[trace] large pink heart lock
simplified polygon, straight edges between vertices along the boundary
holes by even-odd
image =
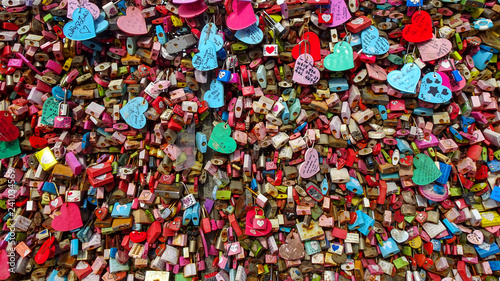
[[[445,56],[449,53],[452,48],[452,42],[445,38],[437,38],[433,37],[432,39],[423,43],[417,44],[418,49],[423,62],[432,61],[441,58]]]
[[[232,0],[232,12],[227,16],[226,23],[229,28],[233,30],[239,30],[247,28],[254,24],[257,20],[253,11],[252,2],[244,1]]]
[[[56,217],[52,220],[52,228],[57,231],[69,231],[77,229],[83,226],[80,210],[78,205],[74,203],[64,203],[60,209],[60,215]]]
[[[272,225],[270,221],[267,219],[259,219],[263,221],[265,221],[264,222],[263,226],[258,226],[263,228],[259,229],[255,229],[254,226],[256,224],[255,219],[256,221],[255,215],[256,217],[256,208],[252,208],[254,209],[249,210],[246,215],[246,221],[245,234],[251,236],[264,236],[270,233],[272,229]]]
[[[118,18],[117,23],[118,28],[124,32],[130,35],[138,36],[139,35],[143,35],[147,33],[147,28],[145,20],[139,8],[133,6],[129,6],[126,11],[126,15]]]
[[[194,2],[188,3],[188,1],[184,2],[184,4],[180,5],[178,9],[178,13],[181,17],[188,18],[192,18],[202,14],[204,12],[208,9],[208,7],[205,2],[205,1],[201,0],[200,1],[196,1]]]

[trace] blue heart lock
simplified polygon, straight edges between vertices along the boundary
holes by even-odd
[[[416,88],[420,79],[421,74],[421,70],[417,65],[413,63],[409,63],[404,65],[402,69],[400,70],[391,71],[387,76],[387,80],[390,85],[397,90],[407,94],[411,94],[415,93]]]
[[[58,101],[63,101],[64,99],[64,89],[61,88],[63,87],[57,86],[56,86],[52,88],[52,94],[56,99]],[[72,94],[73,93],[69,90],[66,90],[66,99],[68,100],[71,98]]]
[[[216,79],[213,79],[210,85],[210,90],[206,91],[204,95],[204,99],[208,104],[210,108],[219,108],[223,106],[224,104],[224,87],[222,83]]]
[[[96,34],[102,33],[104,31],[109,27],[109,23],[106,19],[105,21],[106,14],[103,12],[101,12],[99,16],[94,22],[95,26],[95,30]]]
[[[215,45],[212,41],[208,40],[201,40],[198,48],[199,52],[193,56],[192,65],[197,69],[203,71],[208,71],[217,68],[217,62],[216,49]]]
[[[258,17],[256,15],[257,21],[257,22],[247,28],[236,31],[235,36],[237,39],[247,44],[259,44],[262,40],[264,35],[261,29],[258,27],[259,21]]]
[[[380,55],[384,54],[388,51],[390,46],[388,40],[380,36],[378,31],[375,27],[371,26],[361,32],[361,40],[363,49],[363,53],[370,55]]]
[[[89,10],[82,8],[76,8],[73,14],[73,20],[65,24],[63,28],[64,35],[71,40],[80,41],[91,39],[96,37],[96,32],[94,24],[94,20]]]
[[[438,104],[436,103],[445,103],[449,101],[452,97],[452,93],[450,89],[442,85],[443,81],[441,75],[435,72],[430,72],[423,77],[421,84],[418,98],[426,102]]]
[[[121,109],[120,108],[120,113],[123,118],[127,124],[136,129],[142,129],[146,124],[146,118],[144,114],[148,108],[148,103],[144,98],[140,97],[136,97],[130,101]]]
[[[221,36],[217,34],[217,28],[214,23],[210,23],[205,25],[201,32],[199,42],[206,41],[208,40],[215,44],[216,50],[216,51],[221,50],[224,44],[224,40]]]

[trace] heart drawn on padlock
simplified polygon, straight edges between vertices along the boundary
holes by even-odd
[[[120,16],[117,21],[117,25],[120,30],[130,35],[138,36],[143,35],[147,33],[147,28],[145,20],[142,14],[140,9],[134,6],[129,6],[126,11],[126,16]]]
[[[293,75],[292,80],[300,84],[307,85],[312,85],[318,82],[320,78],[320,70],[313,66],[314,60],[310,54],[306,53],[299,56],[295,63]]]
[[[127,103],[120,111],[121,116],[125,120],[127,124],[136,129],[142,129],[146,124],[146,118],[144,114],[148,108],[148,103],[144,98],[140,97],[136,97]]]
[[[258,236],[264,236],[270,233],[272,229],[272,225],[270,221],[266,218],[257,218],[257,221],[261,219],[263,225],[261,226],[257,226],[260,228],[255,228],[255,225],[257,225],[256,220],[256,215],[258,211],[258,209],[260,209],[261,214],[262,216],[262,209],[256,207],[253,207],[255,208],[249,210],[246,215],[246,219],[245,234],[251,236],[257,237]]]
[[[433,160],[427,155],[421,153],[414,157],[414,163],[415,168],[412,179],[415,184],[420,185],[425,185],[429,184],[433,182],[440,177],[442,173],[436,166]]]
[[[479,245],[483,243],[484,241],[484,234],[479,230],[474,230],[473,232],[467,235],[467,240],[471,243],[475,245]]]
[[[216,79],[213,79],[210,85],[210,90],[206,91],[203,97],[203,98],[208,104],[210,108],[219,108],[223,106],[224,106],[224,87],[222,83]]]
[[[208,144],[209,147],[216,151],[221,153],[228,154],[233,153],[236,149],[236,142],[231,136],[231,129],[229,125],[222,123],[218,123],[214,128],[210,137]]]
[[[94,20],[88,9],[82,8],[77,8],[73,14],[73,20],[65,24],[63,28],[64,35],[71,40],[80,41],[88,40],[96,37],[95,27],[94,24]]]
[[[452,42],[445,38],[437,38],[433,37],[431,40],[418,44],[417,45],[422,61],[426,62],[436,60],[445,56],[451,51],[452,47]]]
[[[195,54],[192,60],[192,63],[195,68],[202,71],[208,71],[217,68],[217,63],[216,48],[213,42],[208,40],[204,41],[200,41],[198,46],[199,52]]]
[[[77,204],[73,203],[63,203],[60,209],[60,215],[55,217],[52,221],[52,228],[57,231],[69,231],[74,230],[83,226],[83,224],[81,216],[80,209]]]
[[[247,28],[254,24],[256,21],[255,14],[252,6],[252,2],[246,1],[233,0],[229,0],[231,4],[230,9],[226,9],[229,14],[226,19],[226,23],[229,28],[233,30],[239,30]]]
[[[409,42],[416,43],[423,42],[432,39],[433,35],[432,31],[433,27],[431,16],[427,12],[423,10],[419,10],[413,14],[411,24],[405,26],[403,30],[402,35],[405,40]]]
[[[281,245],[279,248],[279,256],[286,260],[297,260],[302,259],[305,255],[305,250],[304,246],[301,241],[299,234],[295,233],[296,232],[292,232],[287,235],[287,237],[285,241],[286,243]]]
[[[388,52],[390,46],[388,41],[384,38],[379,36],[379,31],[374,26],[370,26],[361,32],[361,38],[363,50],[363,53],[370,55],[382,55]]]
[[[99,17],[100,13],[100,9],[99,8],[96,4],[92,3],[88,0],[68,0],[67,5],[67,18],[72,19],[73,19],[73,14],[76,9],[80,8],[84,8],[88,10],[91,14],[94,20],[95,20]]]
[[[450,89],[443,84],[443,77],[437,72],[430,72],[423,77],[420,87],[419,94],[418,98],[423,101],[436,104],[440,104],[448,102],[452,97],[452,93]],[[449,86],[449,81],[447,83]]]
[[[397,90],[408,94],[415,93],[421,74],[421,70],[416,64],[412,63],[408,63],[403,66],[401,70],[395,70],[390,72],[387,76],[387,80],[390,85]]]
[[[13,119],[11,114],[7,111],[0,111],[0,141],[9,142],[7,141],[12,141],[18,138],[19,136],[19,129],[15,126],[12,123]]]
[[[334,48],[332,53],[325,57],[324,62],[324,67],[331,71],[343,71],[348,70],[354,68],[353,52],[350,44],[346,42],[342,41],[334,45]]]
[[[314,148],[309,148],[306,152],[304,156],[305,161],[300,165],[299,170],[299,175],[303,178],[309,178],[313,176],[320,171],[319,162],[319,156],[318,151]]]

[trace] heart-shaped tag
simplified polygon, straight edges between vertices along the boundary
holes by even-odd
[[[224,106],[224,88],[223,83],[217,80],[217,79],[213,79],[210,85],[210,90],[206,91],[203,98],[206,102],[207,101],[210,108],[219,108],[223,106]]]
[[[303,54],[308,53],[313,57],[314,61],[318,61],[321,60],[321,50],[319,37],[313,32],[305,32],[302,37],[301,40],[308,40],[306,41],[302,41],[302,43],[296,45],[292,50],[292,55],[294,59],[298,59],[299,55]]]
[[[346,22],[351,18],[351,15],[347,6],[344,0],[331,0],[330,3],[330,8],[329,12],[331,15],[331,23],[327,23],[323,25],[330,27],[335,27],[341,25]]]
[[[351,45],[346,42],[342,41],[342,42],[335,44],[334,47],[333,52],[327,56],[324,60],[324,67],[331,71],[345,71],[354,68],[353,52]]]
[[[310,85],[314,84],[318,82],[320,78],[320,71],[313,65],[314,61],[312,56],[306,53],[299,56],[295,63],[293,75],[292,80],[300,84],[306,85]]]
[[[461,90],[465,87],[466,83],[466,81],[464,77],[459,73],[457,74],[462,78],[460,81],[456,81],[454,76],[453,76],[452,72],[446,71],[448,72],[441,72],[448,77],[448,80],[450,84],[450,88],[452,92],[456,92]]]
[[[121,116],[125,120],[127,124],[136,129],[142,129],[146,124],[146,118],[144,114],[148,108],[148,103],[144,98],[140,97],[136,97],[127,103],[120,111]]]
[[[88,40],[96,37],[94,22],[94,20],[91,14],[88,9],[82,8],[76,8],[73,14],[73,20],[65,24],[63,28],[64,35],[71,40],[80,41]]]
[[[74,15],[73,14],[76,9],[80,7],[89,10],[94,20],[95,20],[99,17],[100,13],[100,9],[97,5],[92,3],[87,0],[80,0],[82,1],[76,0],[68,0],[67,5],[67,18],[72,19]]]
[[[392,71],[388,74],[387,79],[388,83],[394,88],[404,93],[410,94],[415,92],[417,86],[420,79],[421,74],[421,70],[416,64],[412,63],[407,63],[409,64],[405,64],[401,70],[396,70]]]
[[[237,146],[235,140],[231,136],[231,129],[228,125],[223,123],[218,123],[214,128],[211,135],[208,145],[209,147],[218,152],[226,154],[230,154],[235,151]]]
[[[361,32],[361,38],[363,50],[363,53],[371,55],[382,55],[389,51],[390,46],[388,41],[384,38],[379,36],[379,30],[372,25]]]
[[[417,43],[426,41],[432,39],[433,36],[432,29],[433,28],[431,16],[427,12],[423,10],[418,10],[420,11],[414,13],[412,17],[412,23],[406,26],[403,30],[402,35],[405,40],[409,42]]]
[[[60,102],[64,100],[65,90],[59,86],[56,86],[52,88],[52,94],[56,99],[56,100]],[[70,90],[66,90],[66,99],[70,99],[72,95],[72,93]]]
[[[98,18],[94,21],[95,25],[95,30],[96,34],[99,34],[106,30],[109,26],[109,23],[106,19],[105,21],[106,14],[103,12],[102,11]]]
[[[247,44],[259,44],[262,40],[264,35],[261,29],[260,29],[258,25],[259,23],[258,18],[256,15],[257,22],[248,27],[247,28],[236,31],[235,36],[237,39]]]
[[[15,126],[12,123],[13,119],[11,114],[7,111],[0,111],[0,141],[7,142],[13,141],[19,137],[19,129]]]
[[[437,38],[433,37],[432,39],[426,42],[418,44],[417,45],[422,61],[426,62],[436,60],[445,56],[451,51],[452,47],[452,42],[445,38]]]
[[[227,16],[226,20],[226,24],[230,29],[235,30],[239,30],[247,28],[256,23],[255,13],[252,6],[252,2],[246,1],[230,0],[232,4],[232,12]]]
[[[433,182],[440,177],[442,173],[436,166],[433,160],[427,155],[422,153],[414,156],[414,164],[415,168],[412,179],[415,184],[420,185],[426,185]]]
[[[205,2],[205,1],[202,0],[187,4],[183,4],[179,6],[178,11],[179,16],[183,17],[184,18],[192,18],[200,15],[205,12],[208,8],[208,7]]]
[[[208,40],[206,41],[200,41],[199,46],[198,45],[199,52],[195,54],[192,60],[192,63],[195,68],[202,71],[208,71],[217,68],[217,62],[216,49],[215,44]]]
[[[474,230],[473,233],[467,235],[467,240],[471,243],[475,245],[479,245],[483,243],[484,241],[484,234],[479,230]]]
[[[447,87],[443,85],[443,78],[439,73],[435,72],[430,72],[423,77],[421,84],[418,98],[426,102],[438,104],[446,103],[448,101],[452,98],[452,94],[451,90]]]
[[[319,162],[319,155],[316,149],[312,148],[309,148],[306,152],[304,158],[305,160],[301,165],[299,169],[299,175],[303,178],[309,178],[313,176],[320,171]]]
[[[41,120],[40,122],[45,125],[51,126],[55,125],[54,124],[55,117],[59,115],[58,109],[59,107],[59,102],[53,97],[51,97],[44,101],[43,107]]]
[[[126,11],[126,15],[118,18],[117,23],[118,28],[122,31],[130,35],[137,36],[147,34],[147,28],[145,20],[142,14],[140,9],[134,6],[129,6]]]
[[[305,249],[300,239],[300,237],[297,233],[293,232],[292,232],[287,235],[286,243],[281,245],[279,248],[279,256],[286,260],[297,260],[302,259],[305,255]]]
[[[403,243],[407,241],[409,237],[409,235],[407,231],[403,230],[399,230],[395,228],[394,228],[389,232],[391,233],[391,237],[398,243]]]
[[[34,136],[31,136],[29,139],[29,141],[32,147],[38,149],[45,148],[48,144],[48,142],[46,138]]]
[[[214,23],[209,23],[204,26],[204,27],[201,32],[199,42],[203,42],[207,40],[211,41],[215,46],[217,51],[221,49],[222,49],[224,42],[223,38],[219,35],[217,33],[217,28]]]
[[[52,221],[52,228],[57,231],[69,231],[74,230],[83,226],[82,218],[81,217],[80,210],[77,204],[73,203],[64,203],[60,209],[60,215],[55,217]]]

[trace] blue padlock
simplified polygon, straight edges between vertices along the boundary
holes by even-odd
[[[490,195],[490,198],[498,202],[500,202],[500,187],[498,186],[494,186],[492,191]]]
[[[206,153],[207,149],[207,139],[206,135],[200,132],[196,132],[196,146],[198,150],[202,153]]]
[[[493,159],[493,160],[488,162],[488,167],[491,172],[496,172],[500,171],[500,161],[496,160],[498,159]]]
[[[349,89],[349,85],[347,79],[343,77],[339,78],[333,78],[328,81],[330,90],[332,92],[341,92],[346,91]]]
[[[474,245],[475,248],[480,257],[482,258],[497,254],[498,252],[499,254],[500,250],[497,244],[495,243],[489,244],[485,242],[484,242],[480,245]]]
[[[165,42],[167,42],[165,33],[163,27],[160,25],[156,25],[156,32],[158,40],[162,45],[167,43]]]
[[[221,82],[228,83],[231,79],[231,72],[227,70],[221,69],[218,74],[217,79],[217,80]]]
[[[70,249],[70,255],[73,256],[77,256],[79,251],[79,240],[77,239],[73,239],[71,240]]]
[[[462,232],[457,226],[455,223],[451,222],[450,222],[447,218],[443,220],[443,224],[445,225],[449,232],[456,236],[461,234]]]
[[[431,243],[433,244],[433,251],[440,252],[441,250],[441,240],[435,239],[431,239]]]
[[[410,144],[404,139],[396,138],[397,142],[397,146],[401,154],[410,155],[414,154],[413,153],[413,149],[412,151]]]
[[[432,108],[427,108],[419,107],[415,109],[414,109],[413,113],[414,115],[423,116],[431,116],[435,113],[434,112]]]
[[[116,218],[129,218],[130,216],[131,211],[132,203],[120,204],[117,202],[113,205],[113,209],[111,213],[111,217]]]
[[[479,70],[484,70],[490,61],[493,55],[493,53],[487,51],[480,48],[478,52],[472,56],[472,58],[474,62],[474,66]]]
[[[446,184],[449,178],[449,176],[451,172],[451,165],[446,164],[441,162],[439,162],[440,167],[439,167],[442,174],[441,175],[436,181],[437,182],[444,185],[445,184]]]
[[[362,187],[360,183],[356,178],[352,177],[350,177],[350,181],[345,184],[347,189],[354,193],[358,195],[362,195],[364,192]]]
[[[391,237],[382,243],[382,246],[379,247],[380,251],[382,254],[383,258],[386,258],[394,255],[400,252],[400,251],[397,244],[393,238]]]
[[[376,109],[377,108],[382,119],[382,120],[386,120],[388,118],[387,115],[387,110],[385,106],[383,105],[376,105]]]

